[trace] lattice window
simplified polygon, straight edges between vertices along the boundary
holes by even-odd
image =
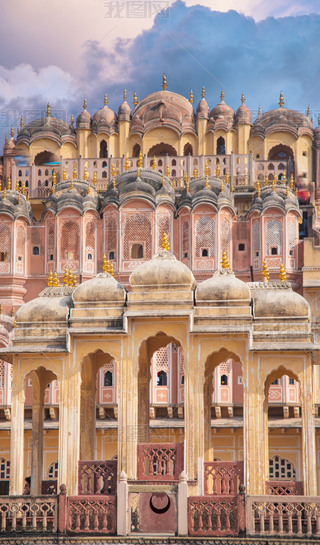
[[[110,259],[110,252],[113,252],[114,256],[116,255],[117,243],[117,227],[116,218],[114,217],[108,217],[105,221],[105,225],[106,245],[106,254]]]
[[[154,360],[156,369],[160,369],[167,370],[169,369],[169,348],[167,347],[162,347],[157,350],[154,355]]]
[[[61,232],[60,247],[60,260],[68,259],[75,260],[79,260],[79,255],[80,231],[78,223],[76,221],[68,220],[63,223]]]
[[[185,219],[183,222],[182,227],[182,256],[183,258],[188,257],[189,253],[190,236],[189,235],[189,221]]]
[[[168,215],[161,214],[158,218],[158,248],[161,249],[162,247],[162,239],[164,231],[167,235],[171,250],[172,243],[171,245],[171,237],[170,220],[170,216]]]
[[[3,261],[10,261],[11,253],[11,231],[9,226],[5,224],[0,224],[0,253],[2,253],[4,257]]]
[[[57,479],[58,477],[58,461],[55,461],[49,465],[48,472],[48,479],[53,480]]]
[[[134,214],[127,216],[124,221],[123,240],[123,259],[131,259],[131,245],[134,243],[139,243],[143,245],[144,250],[143,255],[146,260],[151,259],[152,245],[152,225],[150,220],[145,215],[138,213],[134,213]]]
[[[95,225],[93,221],[88,221],[86,225],[86,251],[89,252],[94,251],[95,247]]]
[[[10,461],[9,461],[4,458],[0,458],[0,480],[9,480],[10,478]]]
[[[221,220],[220,231],[220,235],[221,251],[225,251],[229,254],[230,234],[230,222],[225,218]]]
[[[231,371],[232,365],[231,361],[228,361],[221,363],[219,366],[220,373],[230,373]]]
[[[277,480],[296,480],[296,472],[294,464],[287,459],[276,455],[269,459],[269,478]]]
[[[253,246],[254,252],[260,251],[260,224],[258,221],[254,223],[253,228]]]
[[[0,388],[4,388],[5,380],[5,362],[2,360],[0,360]]]
[[[292,255],[295,245],[295,224],[293,220],[292,219],[289,223],[288,230],[288,244],[289,254]]]
[[[17,232],[16,253],[16,257],[18,261],[22,262],[24,261],[25,241],[25,230],[24,228],[21,224],[18,228]]]
[[[214,256],[215,250],[215,225],[213,219],[204,216],[196,221],[195,231],[196,235],[196,257],[201,257],[201,249],[205,248],[209,250],[209,256]]]
[[[266,244],[267,246],[266,251],[267,255],[278,255],[282,254],[282,225],[280,221],[272,219],[267,222],[266,231]]]
[[[179,353],[179,371],[182,375],[184,372],[184,356],[182,350],[180,350]]]
[[[54,221],[50,221],[47,225],[47,243],[48,259],[50,259],[50,256],[54,254],[55,248],[55,228]]]

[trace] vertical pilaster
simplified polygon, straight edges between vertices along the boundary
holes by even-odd
[[[303,379],[301,383],[302,423],[302,454],[303,470],[304,492],[306,496],[315,496],[318,494],[317,489],[317,473],[316,454],[315,431],[315,422],[313,408],[313,367],[311,358],[309,356],[305,356],[304,363],[304,368]]]
[[[30,374],[32,381],[33,396],[32,409],[32,433],[31,456],[31,495],[37,495],[41,494],[43,460],[43,434],[44,400],[44,386],[43,382],[36,371],[34,371]]]
[[[17,378],[14,370],[12,397],[11,429],[11,444],[10,448],[11,452],[10,467],[10,495],[19,495],[23,494],[24,482],[24,411],[25,393],[23,384],[17,384],[16,381]]]

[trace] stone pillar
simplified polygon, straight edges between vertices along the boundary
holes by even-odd
[[[72,368],[69,375],[65,375],[64,380],[60,382],[59,423],[59,450],[58,487],[62,484],[66,485],[68,495],[77,495],[78,487],[78,467],[80,444],[80,400],[81,370]]]
[[[36,371],[31,371],[30,376],[32,383],[33,398],[32,405],[32,433],[31,456],[31,495],[37,495],[41,494],[42,482],[43,460],[43,429],[44,407],[44,394],[45,384],[43,384],[42,376]]]
[[[264,393],[263,388],[257,375],[258,363],[252,355],[248,362],[242,361],[243,369],[243,431],[246,493],[249,495],[265,495],[265,482],[268,477],[268,461],[265,456],[268,451],[268,432],[266,406],[264,404]]]
[[[178,493],[178,536],[188,536],[188,492],[187,475],[184,470],[179,476]]]
[[[14,369],[12,396],[11,430],[11,444],[10,448],[11,452],[10,467],[10,495],[20,495],[23,493],[24,483],[24,405],[25,400],[24,383],[17,384],[16,370]]]
[[[139,361],[138,388],[138,443],[148,443],[150,439],[149,427],[150,413],[149,415],[150,407],[149,397],[150,381],[150,363],[151,355],[149,358],[149,353],[146,341],[140,346]]]
[[[129,526],[130,522],[128,519],[128,489],[127,476],[125,472],[121,471],[119,476],[119,480],[117,488],[117,535],[124,536],[129,533]]]
[[[118,472],[125,471],[129,479],[134,479],[136,476],[136,466],[138,427],[138,377],[137,366],[133,364],[129,346],[127,358],[119,361],[118,373],[117,377],[118,383],[118,391],[119,395],[118,400]]]
[[[80,460],[95,460],[96,428],[96,374],[89,356],[88,356],[83,359],[82,370],[81,392],[80,417],[81,424],[80,431]]]
[[[193,361],[185,371],[185,398],[184,402],[185,408],[185,470],[189,479],[198,481],[198,491],[199,495],[203,495],[203,473],[204,451],[204,380],[202,374],[202,370],[198,363],[198,360],[195,356]],[[192,358],[192,352],[188,357]]]
[[[303,470],[304,494],[308,496],[317,496],[317,476],[316,453],[315,430],[315,422],[313,408],[313,366],[311,358],[307,356],[305,356],[303,379],[300,384],[301,391],[302,419],[302,452]]]
[[[212,380],[212,376],[210,373],[209,377],[206,377],[204,388],[204,461],[213,461],[214,452],[211,435],[211,403],[213,388]]]

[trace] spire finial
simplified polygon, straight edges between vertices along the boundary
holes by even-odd
[[[170,246],[167,234],[166,232],[163,232],[162,241],[162,246],[163,250],[170,252]]]
[[[57,272],[54,272],[53,281],[53,287],[59,287],[59,278],[58,280]]]
[[[63,169],[63,181],[67,180],[66,179],[66,171],[64,167]]]
[[[163,80],[162,87],[165,92],[167,88],[167,86],[166,76],[164,73],[163,78]]]
[[[66,287],[68,284],[68,269],[67,264],[64,269],[64,275],[63,282]]]
[[[140,169],[142,166],[142,154],[140,149],[138,160],[138,163],[137,164]]]
[[[70,123],[73,127],[74,120],[74,117],[72,113],[71,115]]]
[[[245,100],[244,93],[242,93],[241,98],[241,103],[244,104]]]
[[[85,165],[84,170],[83,178],[86,182],[88,175],[88,174],[86,166]]]
[[[220,175],[220,166],[218,162],[216,165],[216,176],[219,177]]]
[[[220,100],[223,101],[224,99],[224,93],[222,89],[220,95]]]
[[[126,171],[128,171],[129,165],[127,155],[125,158],[124,167]]]
[[[50,270],[47,284],[49,286],[47,287],[52,287],[53,285],[53,279],[52,270]]]
[[[77,286],[77,282],[76,275],[73,275],[73,277],[72,286],[75,287]]]
[[[290,182],[290,189],[293,190],[294,188],[294,180],[293,173],[291,173]]]
[[[187,171],[185,174],[185,178],[184,178],[186,186],[186,191],[189,192],[189,181]]]
[[[84,98],[83,107],[84,110],[88,109],[87,108],[87,102],[86,98]]]
[[[53,170],[52,177],[52,184],[55,185],[56,183],[56,175],[55,170]]]
[[[205,98],[205,88],[203,85],[202,88],[201,95],[202,99]]]
[[[169,177],[170,175],[170,170],[169,163],[167,163],[166,168],[166,176]]]
[[[13,127],[11,127],[11,130],[10,133],[12,139],[14,136],[14,131]]]
[[[265,280],[265,282],[269,282],[270,280],[269,272],[267,264],[266,259],[264,259],[263,262],[262,274]]]
[[[77,177],[77,171],[76,166],[74,166],[73,173],[73,179],[75,180]]]
[[[205,167],[205,175],[207,176],[209,172],[208,165],[208,160],[206,160]]]
[[[259,199],[261,195],[261,191],[260,184],[259,180],[257,180],[257,184],[255,185],[257,185],[258,197]]]
[[[107,97],[107,93],[105,93],[104,98],[104,106],[107,106],[108,101]]]
[[[134,91],[133,99],[133,103],[135,107],[137,106],[138,102],[136,92]]]
[[[258,111],[258,117],[262,116],[261,115],[261,106],[259,106]]]
[[[107,272],[107,263],[106,256],[104,253],[103,257],[103,261],[102,268],[103,272]]]
[[[225,181],[228,186],[229,183],[229,171],[227,171],[226,174]]]
[[[308,104],[307,113],[308,114],[306,114],[309,119],[310,115],[310,107]]]
[[[205,179],[205,188],[208,188],[208,174],[206,174]]]
[[[127,98],[127,92],[125,88],[124,90],[124,93],[123,96],[125,102]]]
[[[281,90],[280,95],[279,104],[280,108],[283,108],[284,103],[283,94]]]
[[[277,177],[275,171],[274,174],[272,185],[272,191],[275,191],[275,189],[277,181]]]
[[[221,264],[223,269],[230,269],[229,261],[227,255],[226,251],[224,250],[223,249],[222,255],[222,259]]]
[[[198,172],[196,168],[194,168],[193,175],[194,178],[197,178],[198,174]]]
[[[23,129],[23,116],[21,116],[20,123],[20,128]]]
[[[50,104],[48,101],[47,108],[47,116],[49,119],[51,110],[50,108]]]
[[[164,175],[162,175],[162,187],[164,187],[165,183]]]
[[[97,173],[98,172],[94,171],[93,180],[93,185],[96,186],[97,182]]]
[[[156,168],[156,159],[154,155],[152,165],[153,170],[157,169]]]
[[[282,183],[284,187],[286,184],[286,174],[284,171],[283,176]]]
[[[21,202],[21,196],[19,191],[18,196],[18,203],[20,206]]]
[[[9,175],[7,183],[7,187],[10,192],[11,189],[11,179]]]
[[[190,92],[189,101],[192,106],[193,103],[193,92],[191,88]]]
[[[110,274],[113,278],[114,276],[114,266],[112,262],[110,264]]]

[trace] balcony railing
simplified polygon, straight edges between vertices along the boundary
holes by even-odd
[[[233,495],[238,493],[240,487],[244,482],[244,466],[243,462],[232,462],[217,461],[213,462],[204,462],[204,477],[205,481],[204,488],[205,495]]]
[[[0,496],[0,507],[1,533],[29,533],[53,533],[57,531],[57,527],[58,497],[50,495],[37,497],[29,496],[16,496],[12,497],[4,496]]]
[[[116,496],[101,497],[85,495],[87,496],[80,496],[68,497],[67,518],[67,531],[74,533],[91,533],[116,534]]]
[[[117,460],[93,461],[79,461],[78,466],[78,491],[79,495],[90,495],[94,494],[111,495],[115,495],[117,486]]]
[[[184,461],[184,445],[181,443],[170,443],[166,444],[138,444],[138,466],[137,470],[139,480],[156,481],[178,481],[180,473],[183,471]]]
[[[303,486],[303,482],[299,481],[281,480],[273,480],[269,481],[266,481],[266,495],[280,495],[284,496],[289,495],[303,495],[304,493]]]

